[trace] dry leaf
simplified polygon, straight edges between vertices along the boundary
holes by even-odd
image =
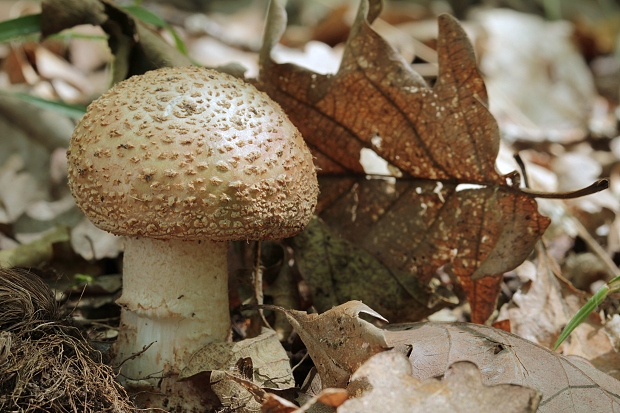
[[[596,93],[591,71],[575,45],[573,27],[567,21],[545,21],[541,17],[505,9],[481,10],[473,16],[480,23],[484,34],[478,41],[480,48],[480,67],[484,74],[492,104],[491,109],[500,124],[507,137],[537,141],[545,140],[569,142],[581,139],[588,133],[588,120]]]
[[[106,258],[116,258],[123,249],[123,244],[122,237],[116,236],[112,234],[95,227],[90,220],[84,217],[80,220],[78,224],[71,228],[71,243],[73,250],[87,260],[92,260]]]
[[[474,364],[467,362],[458,362],[451,365],[445,373],[442,381],[431,378],[421,381],[413,377],[411,363],[404,355],[392,351],[379,354],[370,359],[353,375],[349,388],[355,397],[347,401],[337,409],[338,413],[372,413],[381,411],[396,413],[489,413],[493,412],[514,413],[534,413],[541,395],[532,389],[511,384],[503,384],[492,386],[483,386],[481,374]]]
[[[29,173],[23,170],[25,165],[23,159],[18,155],[12,155],[4,164],[0,165],[0,223],[11,223],[18,219],[28,208],[32,203],[41,200],[45,198],[45,192],[38,181]]]
[[[298,406],[283,398],[272,394],[268,394],[265,400],[261,406],[261,413],[297,413],[299,410]]]
[[[69,231],[67,227],[60,226],[51,230],[32,242],[26,244],[22,244],[12,249],[0,251],[0,268],[19,267],[37,267],[50,261],[53,256],[53,245],[62,242],[69,241]]]
[[[239,413],[260,411],[260,407],[265,393],[262,388],[281,389],[293,388],[295,384],[288,356],[273,330],[263,329],[259,336],[233,343],[227,342],[216,342],[208,344],[194,354],[186,366],[179,375],[179,379],[201,380],[202,373],[210,373],[210,388],[218,397],[222,405]]]
[[[287,400],[273,394],[268,394],[265,401],[261,407],[263,413],[306,413],[304,412],[321,413],[327,411],[333,412],[333,408],[341,405],[348,399],[348,392],[343,389],[328,388],[323,390],[318,394],[310,399],[302,406],[298,407]]]
[[[92,94],[93,88],[84,74],[78,69],[63,58],[50,51],[46,47],[38,46],[34,52],[36,62],[36,66],[39,74],[43,79],[54,80],[61,80],[78,89],[78,98]],[[77,103],[80,99],[74,99],[69,103]]]
[[[93,72],[109,63],[112,57],[105,41],[94,41],[93,39],[76,37],[70,40],[68,47],[68,52],[71,58],[71,63],[80,70],[85,73]],[[89,25],[74,26],[72,31],[85,36],[104,36],[105,32],[100,27]]]
[[[499,277],[482,278],[513,269],[524,260],[550,221],[538,213],[534,199],[518,190],[512,177],[499,175],[494,167],[499,145],[498,126],[487,109],[487,96],[483,80],[477,69],[473,51],[462,28],[453,18],[445,15],[439,18],[440,34],[438,41],[439,77],[431,89],[390,46],[369,27],[381,9],[378,1],[362,1],[346,47],[340,69],[336,75],[321,75],[290,64],[275,65],[268,54],[284,29],[284,9],[272,1],[261,59],[261,70],[258,86],[279,102],[304,136],[315,156],[322,178],[321,217],[347,239],[370,252],[391,270],[405,290],[413,296],[418,282],[411,281],[415,276],[424,284],[428,283],[439,267],[448,264],[462,283],[472,307],[472,318],[483,323],[493,311],[500,281]],[[359,160],[363,148],[371,149],[402,173],[402,180],[367,179]],[[476,184],[479,188],[460,190],[458,183]]]
[[[516,270],[521,278],[527,280],[523,287],[513,295],[511,301],[502,307],[498,318],[510,320],[511,332],[525,339],[548,348],[553,346],[561,331],[572,317],[585,303],[583,297],[576,295],[568,288],[563,288],[555,274],[560,272],[559,266],[542,246],[539,250],[537,266],[527,261]],[[578,326],[569,339],[564,342],[559,349],[560,353],[566,356],[579,356],[591,361],[597,368],[617,378],[620,365],[620,357],[614,349],[612,342],[605,332],[599,316],[593,313],[586,321]]]
[[[420,380],[443,375],[452,364],[458,361],[470,361],[478,366],[483,376],[483,383],[488,386],[499,384],[515,384],[531,388],[541,392],[543,396],[537,411],[543,413],[559,412],[588,413],[592,412],[603,413],[620,411],[620,382],[598,370],[581,358],[567,358],[512,334],[485,326],[463,323],[447,324],[425,323],[415,323],[391,328],[386,333],[387,344],[410,352],[409,359],[413,368],[413,376]]]
[[[373,355],[387,349],[383,331],[370,323],[358,317],[360,313],[365,313],[381,320],[386,321],[382,316],[364,304],[358,301],[351,301],[320,314],[309,314],[305,312],[292,310],[284,310],[287,318],[306,346],[320,376],[323,388],[332,387],[344,388],[348,382],[351,374],[369,358]]]
[[[549,259],[544,250],[539,249],[537,266],[528,260],[516,269],[518,276],[525,282],[521,289],[514,294],[510,302],[501,307],[498,320],[510,320],[511,332],[525,339],[549,348],[554,344],[561,330],[571,318],[559,284],[550,266]]]
[[[593,312],[585,321],[579,325],[567,340],[562,343],[558,350],[565,356],[573,356],[582,357],[598,369],[617,379],[620,379],[620,355],[615,349],[612,341],[605,329],[599,313]],[[570,316],[575,315],[585,303],[585,298],[575,295],[565,295],[568,310]]]
[[[313,303],[319,312],[325,311],[343,302],[358,299],[388,319],[405,320],[419,320],[438,310],[448,302],[457,303],[456,297],[445,297],[423,284],[419,284],[411,294],[402,287],[392,272],[373,256],[351,242],[341,238],[320,219],[314,218],[302,233],[294,238],[295,252],[295,261],[312,294]]]
[[[253,374],[251,378],[257,385],[273,388],[286,388],[293,387],[294,383],[288,357],[273,330],[264,329],[259,336],[233,343],[227,342],[220,342],[210,343],[194,354],[188,364],[179,375],[179,379],[185,379],[200,373],[219,370],[228,371],[236,366],[239,359],[250,357],[253,367]]]
[[[261,388],[248,379],[244,379],[239,376],[239,372],[235,371],[231,372],[217,370],[210,373],[210,388],[216,394],[225,410],[241,413],[251,413],[260,412],[261,409],[262,399],[259,395],[263,395],[264,393]]]

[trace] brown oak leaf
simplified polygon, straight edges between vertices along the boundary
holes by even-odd
[[[483,323],[494,310],[502,273],[513,269],[525,259],[550,222],[538,213],[536,201],[518,188],[518,174],[500,175],[494,167],[499,145],[499,127],[487,108],[488,100],[484,82],[477,68],[473,49],[459,23],[449,15],[440,16],[438,45],[439,75],[433,88],[369,26],[381,11],[381,1],[363,0],[347,43],[340,69],[335,75],[321,75],[291,64],[275,64],[270,57],[270,51],[285,27],[286,14],[278,2],[272,2],[260,61],[261,69],[257,85],[279,103],[303,134],[315,156],[320,173],[322,198],[319,203],[320,216],[343,237],[366,249],[381,261],[412,296],[420,281],[427,284],[441,266],[455,274],[465,291],[472,308],[472,321]],[[370,149],[399,170],[398,177],[368,177],[359,161],[362,148]],[[458,184],[474,184],[476,188],[462,189]]]

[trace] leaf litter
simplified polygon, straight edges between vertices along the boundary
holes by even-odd
[[[484,385],[508,383],[524,386],[540,391],[543,396],[538,407],[538,412],[614,412],[620,408],[620,382],[597,369],[581,357],[565,357],[513,334],[485,326],[461,323],[442,324],[438,323],[416,323],[409,325],[401,325],[385,332],[388,344],[407,352],[416,378],[421,379],[442,375],[450,365],[458,361],[469,361],[475,363],[482,373]]]
[[[416,158],[417,154],[411,153],[407,155],[409,159],[403,156],[403,147],[406,149],[407,133],[400,131],[396,127],[398,133],[392,133],[391,126],[398,125],[401,119],[406,119],[410,108],[424,114],[420,119],[429,119],[442,100],[427,100],[426,102],[402,105],[403,102],[410,102],[406,96],[400,100],[396,99],[395,109],[380,99],[375,100],[379,94],[362,88],[357,93],[352,82],[363,81],[367,77],[375,81],[379,91],[389,91],[403,85],[398,70],[384,78],[380,68],[372,68],[372,59],[362,62],[365,51],[378,52],[373,48],[378,44],[379,56],[385,56],[386,50],[385,46],[366,24],[372,21],[379,12],[377,3],[370,3],[368,19],[360,13],[354,25],[355,34],[349,44],[358,47],[362,52],[348,45],[345,56],[353,73],[348,73],[342,69],[336,76],[317,76],[314,88],[307,87],[307,96],[299,96],[309,99],[301,102],[307,104],[306,109],[323,111],[324,118],[309,117],[314,124],[317,137],[313,139],[315,143],[315,154],[324,173],[322,180],[323,189],[322,210],[322,217],[329,227],[324,228],[322,240],[324,242],[329,238],[334,245],[344,246],[346,251],[353,251],[361,262],[375,262],[383,270],[378,271],[384,273],[398,284],[402,279],[408,279],[412,284],[403,284],[401,295],[409,295],[415,299],[428,292],[428,285],[421,285],[420,281],[412,281],[411,274],[420,274],[430,284],[436,280],[435,269],[439,268],[445,274],[456,276],[463,271],[463,263],[468,259],[476,265],[484,264],[493,255],[486,251],[472,257],[467,256],[461,257],[456,255],[462,250],[456,248],[448,249],[449,246],[441,245],[443,233],[430,225],[430,229],[425,226],[421,228],[411,224],[405,229],[393,228],[379,232],[375,227],[382,226],[384,222],[397,222],[398,215],[407,216],[412,212],[417,213],[417,219],[426,225],[427,220],[442,222],[442,210],[435,211],[432,209],[456,193],[458,200],[443,208],[448,209],[476,199],[478,194],[492,189],[497,193],[505,193],[507,199],[515,198],[513,212],[519,210],[521,202],[530,203],[532,211],[537,209],[532,196],[516,189],[518,183],[515,174],[502,175],[494,171],[493,143],[488,147],[489,142],[497,141],[497,139],[487,139],[489,124],[478,125],[484,133],[476,135],[476,128],[472,129],[476,138],[472,143],[474,148],[478,143],[483,149],[480,161],[483,168],[479,170],[475,168],[465,174],[464,169],[457,167],[452,157],[452,164],[442,157],[447,153],[461,153],[460,148],[446,148],[445,142],[441,145],[442,133],[435,137],[433,143],[419,146],[430,150],[428,160],[434,160],[432,156],[435,144],[442,151],[439,168],[427,175],[421,174],[421,179],[407,162],[425,160],[426,158]],[[472,301],[473,310],[480,320],[485,319],[484,312],[494,308],[499,285],[500,274],[506,270],[494,272],[495,268],[491,266],[494,271],[487,271],[483,274],[498,274],[495,278],[487,277],[488,285],[474,284],[478,282],[467,277],[474,274],[469,274],[460,282],[471,283],[464,288],[470,292],[470,301],[472,292],[480,298],[480,302]],[[390,176],[366,176],[368,172],[361,164],[360,157],[364,151],[374,153],[386,160],[387,170],[381,173]],[[482,114],[486,108],[486,97],[482,83],[482,90],[473,82],[476,93],[467,100],[468,96],[457,98],[461,102],[465,102],[469,107],[469,101],[476,101],[480,104],[477,110]],[[372,106],[373,110],[367,110],[358,118],[352,117],[349,109],[362,98],[379,105]],[[488,196],[485,201],[472,207],[467,211],[469,219],[473,212],[479,211],[479,205],[483,205],[482,209],[487,213],[491,213],[498,203],[493,194]],[[390,246],[401,237],[395,237],[390,232],[410,237],[411,232],[418,234],[418,238],[406,238],[410,245],[398,245],[391,251],[380,251],[380,242]],[[414,76],[410,84],[405,81],[404,87],[414,85],[424,90],[431,95],[435,88],[442,90],[439,80],[433,88],[428,87],[419,77]],[[321,138],[321,136],[332,136],[336,139],[350,131],[351,140],[341,139],[345,149],[337,153],[336,149],[328,139]],[[233,380],[246,386],[252,383],[242,374],[244,370],[235,365],[232,371]],[[450,257],[446,260],[432,257],[433,246],[424,245],[426,236],[428,243],[440,244],[439,253],[448,253]],[[479,192],[469,197],[459,197],[462,192],[473,191],[469,189],[463,190],[457,185],[463,183],[474,184],[481,186],[473,190]],[[379,110],[373,113],[374,108],[385,106],[394,110],[385,117],[384,123],[376,122]],[[411,257],[424,257],[423,264],[407,262],[403,264],[393,257],[401,256],[411,259]],[[396,319],[418,318],[420,313],[414,312],[407,313],[406,308],[402,314],[389,314],[388,318],[392,319],[391,315],[396,315]],[[515,236],[523,229],[518,227],[511,235],[510,230],[504,231],[508,233],[508,248],[503,249],[512,253],[513,247],[510,243],[510,235]],[[428,121],[426,125],[417,125],[414,131],[422,130],[426,134],[434,128]],[[434,307],[423,300],[419,300],[428,312],[436,311],[440,306]],[[332,93],[323,94],[329,81],[338,86]],[[494,216],[500,221],[510,218],[510,210]],[[302,271],[305,277],[313,266],[309,260]],[[338,94],[343,91],[351,92],[351,99],[344,99]],[[305,258],[295,250],[297,264],[302,264]],[[484,220],[480,219],[473,224],[485,222],[478,227],[482,228],[494,219]],[[338,257],[337,249],[329,249],[327,256]],[[353,298],[345,295],[337,295],[340,302]],[[486,233],[480,233],[477,241],[481,241],[487,235],[486,241],[490,239]],[[474,237],[469,234],[465,234],[467,241],[476,243]],[[444,225],[454,226],[453,222],[448,219],[443,219]],[[310,285],[316,292],[322,281]],[[440,127],[449,130],[449,122],[442,122]],[[405,74],[409,75],[408,62],[403,66]],[[393,66],[399,66],[398,59],[390,61]],[[374,125],[383,128],[378,132],[373,129]],[[138,37],[138,44],[145,41],[146,37],[142,38]],[[336,97],[338,105],[329,105],[329,100],[336,102]],[[110,258],[116,254],[112,248],[109,253]],[[399,97],[397,91],[388,98]],[[431,175],[447,171],[448,175]],[[293,100],[300,97],[291,95],[287,97]],[[394,113],[400,114],[401,118],[393,117]],[[454,233],[449,232],[450,238],[455,238]],[[386,299],[376,300],[385,304]],[[357,35],[358,44],[355,44],[355,35]],[[369,46],[364,43],[372,39]],[[301,82],[297,86],[310,84]],[[420,201],[414,194],[422,196]],[[263,51],[263,65],[266,52]],[[370,184],[366,181],[380,181]],[[382,241],[372,241],[373,237]],[[96,253],[93,258],[101,258]],[[429,297],[438,298],[433,293]],[[493,242],[489,241],[489,245],[493,247]],[[388,302],[394,308],[398,306]],[[326,307],[334,304],[322,304]],[[261,75],[264,80],[265,70]],[[387,63],[386,59],[378,60]],[[395,125],[384,125],[391,122]],[[298,245],[294,249],[302,249]],[[457,271],[453,269],[455,262]],[[401,202],[401,196],[406,198]],[[340,256],[346,257],[346,252]],[[369,299],[374,296],[369,293]],[[226,372],[227,377],[232,372]],[[363,295],[364,301],[369,302]],[[321,104],[315,106],[316,101]],[[489,198],[493,202],[486,202]],[[338,274],[337,270],[331,274]],[[390,215],[393,210],[397,212]],[[308,282],[309,276],[304,280]],[[383,308],[378,312],[383,313]],[[425,136],[421,136],[423,142]],[[341,161],[344,165],[338,165]],[[533,240],[538,238],[534,235]],[[450,108],[449,104],[444,106]],[[410,194],[410,198],[405,197]],[[481,175],[484,179],[480,180]]]

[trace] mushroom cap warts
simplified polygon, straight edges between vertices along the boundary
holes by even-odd
[[[301,135],[277,103],[251,85],[229,75],[196,66],[155,70],[120,83],[91,104],[74,131],[68,152],[69,185],[78,205],[97,227],[118,235],[150,237],[159,239],[216,240],[275,239],[291,236],[302,230],[311,218],[316,204],[318,186],[311,154]]]

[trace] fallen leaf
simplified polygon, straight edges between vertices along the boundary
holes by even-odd
[[[79,89],[78,99],[68,100],[63,101],[70,103],[75,103],[79,102],[79,98],[83,96],[92,94],[93,88],[85,74],[78,69],[63,58],[54,53],[42,46],[38,46],[34,51],[36,66],[39,74],[43,79],[54,80],[61,80],[68,83],[73,87]]]
[[[506,413],[535,413],[541,394],[532,389],[512,384],[505,384],[486,386],[482,383],[482,377],[477,367],[471,362],[458,362],[451,365],[445,373],[442,381],[432,378],[422,381],[413,377],[411,364],[405,356],[393,351],[374,355],[353,375],[349,387],[354,396],[337,409],[338,413],[367,413],[383,411],[395,413],[421,413],[425,412],[442,413],[487,413],[500,411]]]
[[[428,323],[415,323],[392,327],[385,331],[387,344],[410,353],[409,360],[413,368],[413,376],[420,380],[443,375],[452,364],[458,361],[470,361],[478,366],[483,376],[483,383],[488,386],[499,384],[516,384],[534,389],[542,393],[543,397],[538,407],[538,413],[562,412],[587,413],[594,412],[601,413],[620,411],[620,382],[600,371],[581,358],[568,358],[512,334],[485,326],[463,323],[446,324]]]
[[[260,408],[263,413],[301,413],[310,412],[314,413],[333,412],[335,407],[342,405],[348,399],[348,392],[343,389],[326,388],[322,390],[319,394],[311,398],[305,403],[299,407],[285,399],[273,394],[268,394],[265,401]]]
[[[78,224],[71,228],[71,243],[73,250],[87,260],[92,260],[106,258],[116,258],[123,249],[123,244],[122,237],[116,236],[100,229],[94,226],[91,221],[84,217]]]
[[[568,339],[562,343],[558,350],[562,354],[566,356],[583,358],[593,365],[593,366],[616,379],[620,379],[620,355],[615,349],[613,343],[604,326],[599,313],[593,313],[573,331]],[[565,294],[569,317],[577,313],[586,301],[582,297],[575,295],[567,295]]]
[[[323,74],[336,73],[338,70],[342,56],[342,48],[333,48],[322,42],[311,40],[304,45],[302,50],[295,48],[289,48],[279,43],[275,45],[271,55],[276,62],[283,63],[293,63],[300,66],[310,68],[317,73]]]
[[[575,44],[572,24],[566,21],[546,21],[541,17],[505,9],[482,10],[474,14],[474,20],[480,23],[482,34],[477,43],[480,47],[480,65],[493,103],[491,110],[498,120],[503,131],[508,138],[537,141],[547,140],[566,143],[584,138],[588,132],[588,120],[596,95],[596,91],[592,74],[585,61]]]
[[[104,39],[105,33],[100,27],[91,25],[79,25],[72,28],[72,32],[76,33],[85,37],[76,36],[76,38],[71,39],[68,45],[68,52],[71,58],[70,60],[73,65],[84,73],[88,73],[93,72],[103,67],[111,61],[111,53],[107,46],[107,42],[100,40],[94,40],[93,37],[100,37]]]
[[[499,146],[499,128],[489,111],[484,83],[477,69],[473,50],[463,30],[453,17],[444,15],[439,18],[440,35],[438,40],[439,76],[433,89],[369,26],[381,10],[379,1],[362,1],[337,75],[321,75],[291,64],[275,64],[269,54],[283,31],[286,17],[283,8],[272,1],[260,61],[262,66],[257,85],[279,102],[302,133],[313,153],[320,171],[323,198],[319,202],[321,217],[344,238],[369,251],[394,274],[403,288],[413,297],[420,283],[427,284],[440,266],[448,264],[463,285],[472,308],[472,320],[484,323],[494,309],[501,281],[499,277],[483,278],[513,269],[525,259],[550,221],[538,213],[535,199],[519,191],[514,181],[515,175],[500,175],[494,168]],[[371,149],[403,175],[396,179],[368,179],[360,162],[360,154],[363,148]],[[460,183],[475,184],[477,189],[457,189]]]
[[[25,165],[23,159],[18,155],[14,155],[7,159],[5,163],[0,166],[0,223],[11,223],[18,219],[28,208],[34,202],[44,199],[45,192],[40,183],[28,172],[23,170]],[[21,188],[17,192],[15,188]]]
[[[57,243],[69,241],[69,231],[67,227],[59,226],[45,234],[36,240],[26,244],[22,244],[12,249],[0,251],[0,268],[19,267],[37,267],[51,260],[53,256],[53,245]]]
[[[179,380],[186,379],[203,372],[222,371],[228,371],[236,367],[239,359],[250,358],[252,362],[252,380],[260,386],[274,388],[289,388],[295,386],[288,357],[273,330],[264,329],[259,336],[233,343],[229,342],[212,342],[196,352],[186,366],[179,375]]]
[[[386,321],[382,316],[364,304],[358,301],[351,301],[319,314],[309,314],[305,312],[292,310],[284,310],[285,314],[304,343],[320,376],[323,388],[332,387],[344,388],[348,382],[351,374],[361,366],[370,356],[388,349],[382,330],[359,317],[359,313],[364,313],[381,320]]]
[[[558,265],[543,247],[538,248],[537,266],[527,261],[515,271],[526,283],[513,296],[510,302],[501,307],[498,320],[509,320],[512,333],[532,342],[551,349],[562,330],[585,302],[584,298],[561,284],[555,274],[561,271]],[[600,317],[592,313],[588,319],[577,327],[569,339],[560,346],[559,352],[566,356],[579,356],[591,361],[595,367],[618,378],[618,366],[620,366],[620,357],[614,349],[613,344],[605,332]]]
[[[498,316],[498,320],[510,320],[511,332],[523,338],[548,348],[552,347],[562,329],[570,319],[569,311],[563,296],[561,287],[550,266],[549,258],[543,248],[539,248],[538,261],[536,265],[528,260],[515,270],[517,274],[524,284],[513,296],[509,303],[503,305]]]
[[[68,213],[71,209],[75,208],[75,202],[73,198],[70,194],[67,194],[59,199],[53,201],[39,200],[33,202],[27,207],[26,213],[30,218],[41,221],[51,221],[57,219],[60,215]]]
[[[179,376],[179,380],[189,380],[203,386],[204,376],[209,377],[210,391],[215,394],[225,408],[241,413],[258,412],[266,394],[265,389],[286,389],[293,388],[295,384],[288,356],[278,339],[275,331],[264,328],[259,336],[233,343],[229,342],[213,342],[203,347],[194,354]]]
[[[397,278],[376,258],[351,242],[338,236],[320,218],[314,218],[302,233],[294,238],[295,252],[295,261],[312,294],[313,304],[319,312],[326,311],[340,303],[355,300],[361,301],[389,319],[404,320],[419,320],[440,309],[447,303],[459,303],[455,296],[442,296],[440,292],[420,283],[412,290],[413,294],[402,288]],[[412,283],[417,281],[414,277]]]
[[[252,413],[259,412],[262,401],[261,396],[266,395],[259,386],[250,380],[240,377],[238,371],[225,371],[217,370],[210,373],[210,388],[216,395],[226,411],[233,411],[241,413]]]
[[[261,406],[261,413],[295,413],[299,411],[298,406],[283,398],[272,394],[268,394],[265,400]]]

